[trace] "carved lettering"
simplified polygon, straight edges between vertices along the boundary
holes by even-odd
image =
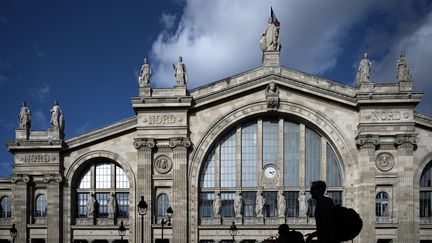
[[[371,115],[366,115],[366,119],[372,118],[373,121],[397,121],[401,120],[401,113],[398,111],[374,111],[376,112],[371,112]]]
[[[164,115],[156,114],[158,115],[150,115],[149,118],[144,120],[144,122],[148,122],[149,125],[171,125],[176,123],[177,119],[175,115],[166,114]]]
[[[43,163],[50,162],[51,160],[51,158],[49,155],[24,155],[22,161],[26,162],[41,163],[41,162]],[[52,158],[54,161],[55,159],[55,157]]]

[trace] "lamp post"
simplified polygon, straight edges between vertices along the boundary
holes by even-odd
[[[124,226],[123,221],[121,221],[121,224],[119,228],[118,229],[119,236],[121,236],[121,242],[123,242],[123,237],[125,236],[126,232],[126,228]]]
[[[162,231],[161,235],[162,237],[161,238],[163,243],[163,235],[164,225],[167,224],[169,225],[167,226],[171,226],[171,220],[173,212],[172,208],[170,206],[167,210],[168,218],[168,220],[166,220],[162,219],[161,222],[162,227],[161,229]]]
[[[143,239],[144,239],[143,235],[144,231],[143,224],[144,219],[144,215],[146,215],[148,207],[148,205],[144,199],[144,196],[141,196],[141,199],[139,203],[138,204],[138,211],[140,216],[141,214],[141,242],[143,243]]]
[[[236,235],[238,230],[236,225],[234,221],[233,221],[231,226],[230,227],[230,233],[233,239],[233,242],[235,242],[235,235]]]
[[[15,226],[15,224],[13,224],[11,229],[10,230],[10,235],[12,238],[12,242],[15,242],[15,239],[17,235],[17,230]]]

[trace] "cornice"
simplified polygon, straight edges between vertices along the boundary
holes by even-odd
[[[432,116],[422,113],[418,112],[414,112],[414,119],[415,123],[426,127],[432,129]]]

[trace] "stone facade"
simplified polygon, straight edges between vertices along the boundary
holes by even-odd
[[[357,88],[279,66],[279,51],[263,52],[263,66],[192,90],[180,85],[167,89],[153,89],[149,86],[139,86],[139,95],[130,99],[136,115],[116,123],[76,137],[64,139],[63,132],[52,128],[46,131],[29,131],[18,127],[15,140],[7,142],[8,149],[14,156],[14,171],[10,178],[0,178],[0,198],[7,196],[12,199],[12,217],[0,219],[0,239],[10,239],[9,229],[14,222],[18,231],[16,242],[31,242],[36,239],[43,239],[47,242],[79,242],[101,240],[113,242],[120,238],[117,231],[121,219],[112,218],[77,218],[77,185],[90,161],[99,158],[108,159],[123,169],[129,182],[129,216],[122,219],[127,229],[125,237],[129,242],[141,242],[141,232],[146,243],[154,242],[162,236],[161,218],[156,215],[156,203],[158,195],[167,193],[173,210],[172,225],[164,225],[164,237],[175,243],[198,242],[203,239],[230,240],[229,228],[233,220],[238,226],[237,241],[255,239],[260,242],[276,233],[278,224],[285,222],[303,233],[311,232],[315,226],[313,218],[240,218],[199,219],[199,179],[206,156],[215,142],[224,132],[251,117],[273,116],[294,118],[316,128],[332,145],[338,156],[342,173],[343,204],[358,211],[364,222],[363,231],[353,242],[375,242],[379,239],[389,239],[401,243],[432,239],[432,219],[420,217],[420,178],[423,170],[432,160],[432,117],[415,112],[414,108],[421,101],[422,93],[413,91],[411,81],[382,84],[370,82],[360,83]],[[375,196],[380,190],[389,194],[389,216],[377,217],[375,213]],[[41,193],[48,196],[46,217],[35,217],[35,197]],[[142,195],[147,202],[149,210],[143,218],[138,214],[137,205]],[[277,94],[269,95],[269,83],[277,87]],[[277,177],[275,184],[283,179]],[[264,191],[268,186],[263,182]],[[264,171],[259,171],[259,179]]]

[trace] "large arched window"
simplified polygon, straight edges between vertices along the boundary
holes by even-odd
[[[117,212],[116,217],[129,217],[129,181],[123,169],[110,160],[98,160],[91,164],[84,172],[77,184],[76,194],[77,196],[77,217],[84,218],[88,216],[87,207],[87,202],[89,199],[91,193],[95,193],[95,198],[99,204],[97,217],[108,217],[108,201],[110,198],[112,193],[115,193],[117,205],[116,212]]]
[[[36,207],[35,208],[35,217],[46,217],[47,213],[47,206],[48,204],[46,195],[42,194],[41,194],[37,196],[35,202]]]
[[[0,218],[10,218],[11,216],[11,201],[10,197],[6,196],[5,196],[0,199]]]
[[[310,196],[308,191],[312,181],[323,180],[327,182],[327,195],[333,199],[337,205],[342,203],[342,179],[339,159],[330,142],[316,130],[302,123],[283,118],[259,118],[238,125],[225,133],[216,141],[204,160],[200,176],[199,207],[200,218],[214,218],[213,205],[217,193],[220,193],[221,205],[220,217],[234,217],[234,203],[236,191],[241,191],[242,201],[242,217],[256,217],[255,204],[258,190],[263,189],[262,194],[266,201],[264,217],[278,217],[278,201],[280,197],[278,191],[283,188],[282,194],[286,203],[285,217],[299,217],[307,212],[298,212],[305,207],[299,207],[299,198],[306,189],[306,200]],[[314,215],[310,209],[309,214]]]
[[[157,215],[158,217],[167,216],[167,210],[169,206],[169,199],[167,194],[163,193],[157,197]]]
[[[379,192],[376,196],[376,216],[381,217],[388,217],[389,215],[389,197],[387,193],[385,192]]]
[[[432,162],[430,162],[425,168],[421,176],[420,183],[420,217],[425,218],[427,218],[432,217]]]

